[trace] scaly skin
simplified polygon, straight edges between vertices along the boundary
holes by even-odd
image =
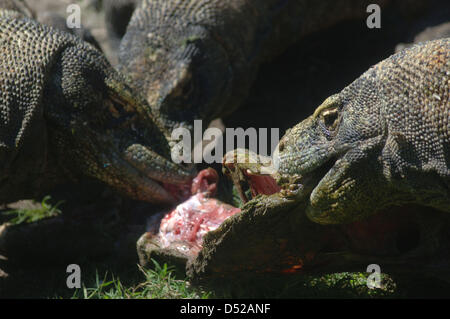
[[[36,10],[37,6],[33,6],[33,3],[28,3],[24,1],[18,0],[0,0],[0,8],[6,10],[10,10],[18,12],[26,17],[34,19],[42,23],[58,29],[62,31],[70,33],[78,36],[84,41],[88,42],[95,46],[97,49],[101,50],[100,46],[96,40],[88,30],[82,26],[80,28],[76,28],[70,29],[67,25],[65,17],[53,12],[47,12],[43,13],[42,11]]]
[[[348,222],[363,218],[376,211],[388,206],[412,203],[428,206],[444,211],[450,211],[450,146],[449,105],[450,39],[443,39],[423,43],[394,55],[371,68],[358,79],[339,93],[329,98],[308,118],[290,130],[281,140],[278,147],[279,174],[287,176],[297,175],[304,179],[303,191],[308,191],[309,203],[306,213],[313,221],[324,224]],[[327,173],[318,180],[309,177],[321,169]]]
[[[449,105],[450,41],[449,38],[422,43],[394,55],[372,67],[346,88],[325,100],[316,110],[314,114],[286,132],[276,149],[270,169],[260,164],[248,171],[249,163],[235,163],[230,159],[224,161],[226,171],[247,170],[250,174],[261,175],[262,168],[275,178],[282,188],[280,195],[303,202],[307,198],[306,213],[311,220],[323,224],[337,224],[362,219],[374,212],[393,205],[414,204],[429,206],[442,211],[450,211],[450,146]],[[235,150],[234,159],[256,158],[256,154],[244,156],[242,150]]]
[[[158,182],[179,184],[189,182],[192,173],[170,161],[168,144],[160,130],[154,123],[148,104],[126,85],[121,77],[95,48],[73,36],[42,25],[14,11],[0,10],[0,202],[8,202],[23,198],[33,197],[65,179],[85,175],[99,179],[132,198],[154,202],[167,203],[175,200]]]
[[[244,171],[256,175],[262,175],[261,168],[276,179],[282,188],[280,195],[303,202],[307,198],[306,213],[311,220],[323,224],[337,224],[361,219],[388,206],[410,204],[429,206],[442,211],[450,211],[450,113],[449,104],[450,40],[446,38],[422,43],[402,51],[375,65],[339,93],[328,98],[315,110],[314,114],[286,132],[276,149],[270,169],[258,163],[248,172],[249,163],[234,163],[229,154],[224,163],[226,171]],[[235,150],[234,159],[258,158],[256,153],[249,157],[243,150]]]
[[[234,111],[246,97],[260,65],[264,61],[280,53],[303,36],[330,26],[345,19],[366,16],[366,8],[370,1],[337,0],[339,1],[294,0],[143,0],[134,13],[122,42],[119,57],[119,69],[130,76],[133,85],[145,95],[159,121],[171,132],[174,128],[183,127],[192,130],[194,119],[202,119],[204,130],[213,118],[223,117]],[[377,1],[382,5],[388,1]]]

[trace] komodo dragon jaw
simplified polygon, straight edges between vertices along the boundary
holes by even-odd
[[[69,47],[62,51],[60,58],[55,64],[51,73],[53,79],[43,95],[46,100],[45,115],[49,124],[50,143],[54,143],[58,159],[62,159],[62,165],[70,167],[82,174],[99,179],[132,198],[157,203],[172,203],[181,198],[185,187],[189,189],[193,171],[170,161],[170,152],[163,134],[152,119],[148,104],[126,85],[120,75],[111,68],[105,58],[97,51],[85,45],[83,53],[76,47]]]

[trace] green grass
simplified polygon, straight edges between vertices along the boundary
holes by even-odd
[[[95,282],[90,287],[83,284],[82,288],[77,290],[72,297],[72,299],[183,299],[206,299],[211,297],[211,293],[192,288],[186,280],[177,279],[174,274],[175,269],[165,264],[161,266],[157,262],[153,260],[154,265],[154,269],[145,269],[138,266],[143,277],[141,282],[135,285],[129,285],[123,284],[120,278],[115,278],[114,275],[110,276],[106,273],[101,280],[97,272],[95,278]]]
[[[41,273],[49,279],[44,282],[38,281],[39,291],[30,291],[30,295],[41,298],[53,298],[92,299],[156,299],[187,298],[192,299],[209,298],[212,294],[190,286],[189,282],[184,278],[177,278],[176,269],[168,264],[161,265],[153,260],[154,266],[149,269],[144,269],[138,265],[137,268],[127,270],[117,269],[112,265],[95,264],[95,263],[83,265],[82,288],[73,291],[66,288],[60,283],[65,282],[63,276],[52,277],[52,269],[35,270],[33,275],[39,278]],[[57,216],[62,213],[60,207],[63,201],[52,204],[50,196],[45,196],[41,202],[35,202],[31,207],[8,210],[0,213],[8,223],[12,225],[26,224]],[[23,275],[27,277],[27,271]]]
[[[41,202],[39,207],[31,209],[18,209],[7,211],[2,214],[6,216],[11,216],[13,217],[7,221],[13,225],[18,225],[24,223],[31,223],[47,218],[54,217],[62,213],[59,207],[64,201],[60,201],[54,205],[50,204],[51,196],[45,196]]]

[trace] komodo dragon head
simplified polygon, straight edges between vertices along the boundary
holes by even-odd
[[[172,203],[181,196],[185,186],[189,189],[193,173],[191,169],[171,162],[169,146],[162,131],[155,123],[148,104],[135,92],[128,87],[120,74],[114,70],[103,55],[92,46],[71,35],[43,25],[12,11],[0,11],[0,106],[0,160],[2,167],[0,174],[0,201],[17,199],[37,195],[35,191],[42,192],[68,177],[89,176],[100,180],[132,198],[159,203]]]
[[[420,44],[396,54],[372,67],[342,91],[328,98],[316,109],[312,115],[288,131],[281,140],[273,157],[272,171],[267,167],[254,168],[246,164],[239,170],[245,169],[247,176],[266,172],[276,178],[286,196],[308,198],[306,214],[312,221],[324,224],[336,224],[358,220],[386,207],[407,204],[416,204],[432,207],[442,211],[450,211],[450,205],[448,189],[450,172],[449,135],[448,117],[449,109],[448,97],[449,51],[449,39],[441,39]],[[225,164],[233,166],[232,159]],[[237,154],[239,159],[247,156]]]
[[[314,114],[290,130],[280,141],[274,163],[282,180],[297,179],[294,184],[301,185],[302,191],[309,195],[309,204],[305,212],[311,220],[324,224],[334,224],[361,219],[385,207],[412,203],[432,207],[444,211],[450,211],[449,192],[449,161],[448,116],[449,112],[448,93],[449,59],[450,55],[449,38],[422,43],[394,55],[371,68],[341,92],[328,98],[315,110]]]

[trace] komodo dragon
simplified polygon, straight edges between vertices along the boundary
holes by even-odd
[[[170,158],[168,144],[160,130],[154,123],[148,104],[125,84],[120,74],[113,69],[99,51],[74,36],[40,24],[16,11],[0,10],[0,203],[9,202],[41,194],[53,185],[71,178],[84,175],[96,178],[112,186],[119,191],[133,198],[154,202],[171,202],[175,199],[162,185],[189,183],[191,171],[176,165],[165,158]]]
[[[417,224],[418,237],[414,255],[432,254],[439,247],[448,247],[448,228],[444,228],[445,236],[438,240],[439,226],[445,225],[443,215],[426,213],[419,216],[411,211],[401,217],[392,213],[384,214],[377,222],[375,232],[369,222],[381,214],[369,216],[375,212],[397,205],[414,204],[429,206],[441,211],[450,212],[450,113],[449,96],[450,66],[450,39],[442,39],[419,44],[398,53],[375,65],[339,93],[330,97],[309,117],[287,132],[280,142],[270,165],[265,161],[249,163],[241,160],[250,154],[240,151],[228,154],[224,160],[224,168],[231,174],[240,174],[248,181],[256,196],[241,208],[241,212],[228,218],[217,229],[207,233],[203,238],[202,248],[199,253],[183,252],[191,278],[216,278],[237,272],[279,271],[293,266],[298,270],[309,269],[326,256],[329,272],[336,263],[349,268],[349,260],[346,255],[325,253],[338,252],[342,249],[355,252],[355,242],[359,245],[371,242],[364,251],[368,263],[384,261],[382,254],[390,250],[389,257],[402,256],[402,249],[396,250],[396,232],[400,229],[395,224]],[[174,242],[165,250],[155,248],[154,237],[147,234],[138,243],[142,261],[148,256],[164,256],[175,250],[180,261],[180,242]],[[280,186],[268,191],[269,177],[275,178]],[[407,231],[407,237],[415,233]]]
[[[339,93],[330,97],[308,118],[287,132],[278,145],[278,153],[275,157],[281,175],[300,177],[302,191],[310,194],[307,215],[314,221],[325,224],[347,222],[362,218],[386,206],[414,203],[450,212],[450,116],[449,93],[450,69],[450,38],[422,43],[392,56],[371,68],[355,81]],[[327,173],[316,180],[312,176],[323,169]]]
[[[203,120],[203,129],[207,128],[208,124],[212,119],[230,114],[243,102],[256,75],[261,63],[275,56],[306,35],[322,30],[346,19],[367,17],[367,6],[374,1],[344,0],[333,1],[299,0],[168,0],[143,0],[133,14],[125,35],[122,40],[119,55],[119,70],[130,76],[133,85],[146,96],[159,121],[168,128],[167,133],[180,126],[192,129],[194,120],[199,119]],[[382,8],[390,1],[376,1]],[[409,7],[414,7],[422,2],[409,2]]]

